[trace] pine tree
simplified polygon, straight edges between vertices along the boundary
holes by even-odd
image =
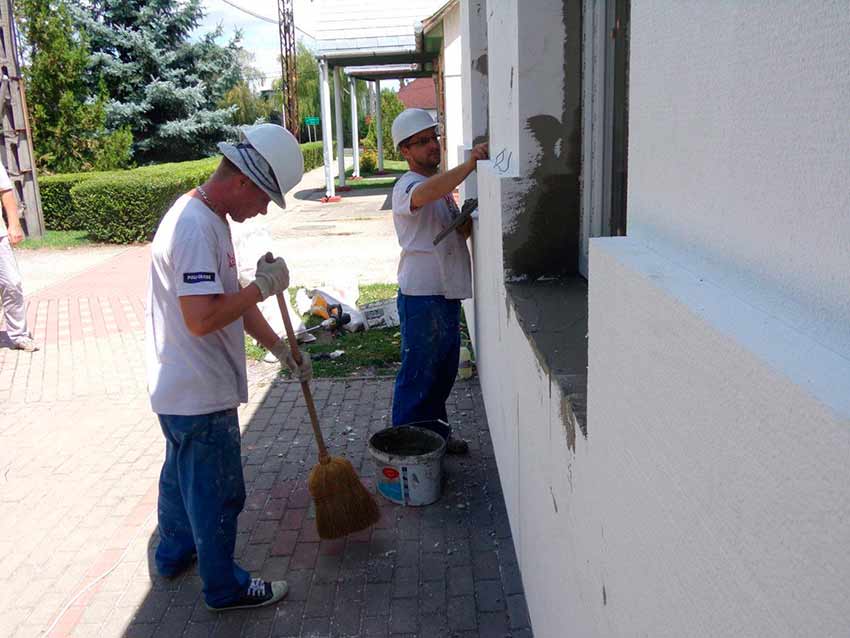
[[[18,0],[16,4],[18,23],[22,33],[25,64],[23,70],[27,82],[29,110],[37,165],[42,170],[53,172],[67,172],[121,168],[129,163],[132,138],[128,130],[119,129],[112,133],[106,131],[105,95],[97,84],[93,94],[86,82],[87,66],[89,55],[86,39],[72,24],[67,7],[62,0]]]
[[[193,42],[189,36],[198,26],[204,14],[201,0],[87,0],[78,4],[72,14],[76,23],[88,35],[91,52],[89,67],[93,78],[100,76],[110,99],[106,105],[107,125],[112,131],[128,125],[133,134],[135,158],[141,162],[173,161],[200,157],[215,152],[215,143],[236,134],[233,124],[234,107],[219,107],[228,91],[243,79],[239,61],[242,49],[238,32],[225,47],[216,42],[222,33],[220,28]]]

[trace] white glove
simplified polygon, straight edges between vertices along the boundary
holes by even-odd
[[[289,274],[287,266],[284,260],[279,257],[271,262],[267,262],[265,256],[258,259],[254,284],[259,288],[263,300],[273,295],[284,292],[289,287]]]
[[[306,382],[312,380],[312,363],[309,354],[304,351],[300,351],[302,361],[300,366],[296,364],[295,360],[289,347],[285,340],[281,339],[271,348],[270,352],[282,362],[286,364],[296,379],[301,382]]]

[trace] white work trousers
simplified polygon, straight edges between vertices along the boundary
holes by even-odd
[[[0,290],[7,334],[10,340],[15,343],[28,335],[26,324],[26,310],[24,301],[21,276],[17,264],[8,236],[3,236],[0,240]]]

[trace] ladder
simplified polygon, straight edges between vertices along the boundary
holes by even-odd
[[[31,131],[27,111],[24,81],[21,75],[17,39],[14,25],[13,0],[0,0],[0,116],[2,120],[3,142],[0,146],[0,158],[14,186],[18,201],[22,227],[28,237],[41,237],[44,231],[44,225],[40,194],[34,160]]]

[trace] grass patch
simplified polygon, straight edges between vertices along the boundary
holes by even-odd
[[[96,243],[88,237],[87,232],[82,230],[47,230],[41,238],[28,238],[15,246],[16,249],[36,250],[43,249],[65,249],[90,246]]]
[[[375,178],[369,178],[347,181],[345,186],[349,186],[353,190],[384,188],[389,188],[393,186],[398,179],[395,177],[379,177]]]
[[[385,175],[399,175],[408,171],[409,169],[407,162],[403,160],[388,160],[384,159],[384,175],[376,173],[361,173],[361,177],[381,177]],[[346,171],[346,176],[350,177],[353,173],[353,167],[349,167]]]
[[[400,363],[400,329],[396,327],[353,333],[346,332],[329,343],[301,345],[314,359],[313,365],[315,377],[336,378],[349,376],[390,375],[396,372]],[[395,298],[398,291],[397,284],[384,284],[362,284],[359,289],[360,294],[357,302],[359,306],[372,302]],[[246,355],[253,360],[262,360],[266,353],[265,349],[254,344],[252,339],[246,336]],[[336,350],[342,350],[346,353],[337,359],[315,359],[316,355],[332,352]],[[303,319],[306,326],[316,325],[321,319],[311,315],[304,315]],[[289,371],[284,367],[281,372],[282,377],[290,377]],[[294,299],[297,289],[289,290],[294,306]]]

